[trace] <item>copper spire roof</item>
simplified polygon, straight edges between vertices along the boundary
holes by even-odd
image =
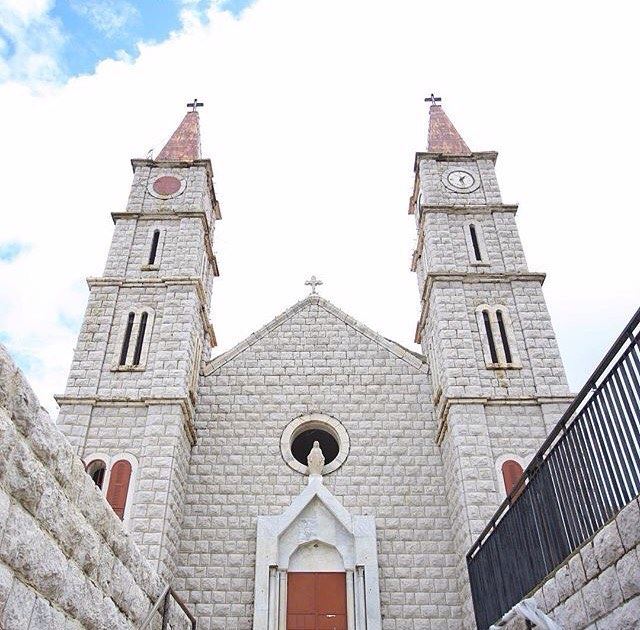
[[[186,114],[178,127],[156,158],[156,161],[191,161],[200,159],[200,139],[199,116],[198,111],[191,111]]]
[[[463,156],[471,155],[471,151],[454,126],[440,105],[431,104],[429,114],[428,147],[429,152]]]

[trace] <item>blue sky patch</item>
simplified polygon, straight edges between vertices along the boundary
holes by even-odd
[[[254,2],[254,0],[226,0],[221,4],[221,8],[226,11],[228,11],[238,18],[242,11]]]
[[[170,32],[180,28],[180,19],[181,3],[177,0],[138,0],[134,2],[127,0],[57,0],[51,15],[62,24],[65,41],[63,46],[61,63],[66,74],[74,75],[92,72],[98,62],[104,59],[128,55],[133,57],[137,56],[136,43],[140,41],[162,41],[167,38]]]
[[[178,0],[57,0],[51,15],[61,24],[65,42],[62,48],[61,64],[66,75],[76,75],[92,72],[98,62],[104,59],[128,56],[135,58],[137,54],[136,44],[141,41],[160,42],[166,39],[171,32],[180,29],[180,14],[183,8],[197,12],[203,20],[210,2],[206,0],[194,0],[184,3]],[[224,0],[219,7],[237,17],[255,0]]]
[[[62,312],[58,314],[58,320],[61,326],[74,333],[76,333],[80,330],[81,320],[79,317],[69,315]]]
[[[11,262],[17,258],[26,248],[24,244],[17,242],[7,242],[3,243],[0,243],[0,261]]]
[[[6,62],[11,77],[23,79],[35,78],[58,81],[66,77],[92,73],[99,62],[106,59],[136,58],[138,54],[137,46],[138,42],[157,43],[165,41],[171,32],[180,30],[182,26],[180,16],[183,10],[195,13],[204,23],[208,8],[215,3],[219,10],[227,11],[237,18],[254,0],[153,0],[56,0],[51,9],[35,16],[32,20],[22,23],[18,11],[8,11],[8,23],[0,26],[0,58]],[[26,50],[39,61],[36,68],[26,67],[22,56]]]

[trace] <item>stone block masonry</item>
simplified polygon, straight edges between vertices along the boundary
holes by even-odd
[[[6,630],[134,629],[139,627],[160,594],[163,585],[90,478],[72,447],[41,407],[30,387],[4,348],[0,345],[0,627]]]
[[[325,486],[353,516],[373,516],[377,529],[382,627],[387,630],[457,630],[461,627],[457,566],[446,496],[447,485],[440,450],[436,443],[431,393],[425,360],[372,332],[318,296],[310,296],[234,349],[206,365],[200,381],[196,419],[198,440],[192,451],[186,495],[176,587],[196,616],[200,630],[246,630],[252,626],[257,517],[279,515],[307,485],[306,477],[288,467],[280,451],[280,437],[290,421],[303,414],[318,412],[332,416],[342,424],[350,437],[350,450],[344,465],[324,477]]]

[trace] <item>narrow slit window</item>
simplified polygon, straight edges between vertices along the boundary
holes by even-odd
[[[512,356],[510,348],[502,311],[498,310],[496,313],[499,329],[505,355],[505,359],[508,364],[512,363]]]
[[[470,224],[469,227],[470,235],[472,243],[475,259],[477,261],[482,261],[482,257],[477,233],[476,228],[474,224]]]
[[[133,360],[132,365],[136,366],[139,365],[143,346],[146,328],[148,318],[148,314],[145,310],[141,316],[138,334],[135,347]]]
[[[131,311],[128,316],[127,323],[123,340],[120,357],[119,365],[123,366],[126,365],[129,348],[133,326],[135,314]]]
[[[497,364],[498,360],[495,342],[494,338],[488,310],[483,310],[482,313],[485,329],[486,334],[490,352],[491,358],[492,363]]]
[[[160,234],[160,230],[156,229],[153,234],[150,252],[148,262],[149,265],[154,265],[156,260]]]

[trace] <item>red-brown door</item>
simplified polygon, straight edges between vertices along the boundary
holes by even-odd
[[[346,582],[345,573],[315,573],[293,572],[287,574],[287,630],[347,630],[346,607]]]

